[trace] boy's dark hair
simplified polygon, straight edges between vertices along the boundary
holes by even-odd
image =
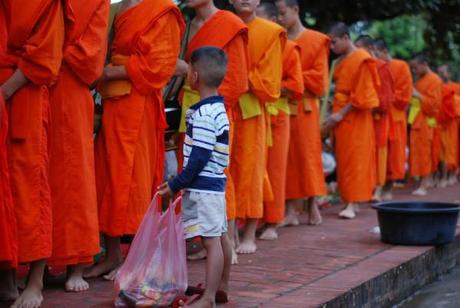
[[[225,53],[222,49],[214,47],[202,47],[197,49],[192,53],[191,58],[191,64],[198,73],[201,80],[205,85],[209,87],[218,88],[224,79],[226,74],[228,61]]]
[[[372,48],[374,44],[375,41],[374,40],[370,35],[361,35],[356,39],[355,43],[360,43],[367,48]]]
[[[336,37],[343,38],[346,34],[349,38],[350,36],[350,32],[348,27],[345,23],[341,22],[334,22],[329,28],[329,29],[328,33]]]
[[[272,2],[271,2],[266,1],[259,4],[259,7],[263,9],[265,12],[270,18],[277,17],[279,12],[275,4]]]

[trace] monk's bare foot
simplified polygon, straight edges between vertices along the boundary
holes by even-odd
[[[108,281],[114,281],[121,267],[121,263],[119,266],[107,274],[103,276],[104,279]]]
[[[188,256],[187,257],[188,260],[192,261],[205,259],[207,257],[207,253],[205,249],[203,249],[194,254],[192,254]]]
[[[206,299],[204,298],[202,298],[197,301],[189,306],[186,307],[195,308],[212,308],[216,307],[216,305],[215,301]]]
[[[121,265],[123,261],[121,255],[120,258],[115,258],[112,260],[108,258],[103,260],[103,261],[92,266],[85,270],[83,276],[85,278],[96,278],[106,274],[110,273],[116,269]]]
[[[345,209],[344,209],[339,213],[339,217],[347,219],[352,219],[356,217],[355,209],[353,204],[348,204]]]
[[[267,227],[264,231],[260,236],[259,239],[261,240],[265,240],[272,241],[278,239],[278,235],[277,228],[274,226],[270,226],[272,227]]]
[[[360,206],[359,204],[353,204],[353,208],[355,212],[355,213],[359,213],[361,211]]]
[[[254,240],[243,240],[237,248],[236,251],[239,254],[252,254],[256,252],[257,248],[256,244]]]
[[[231,263],[233,265],[239,264],[238,263],[238,255],[235,248],[232,247]]]
[[[449,177],[448,181],[448,185],[452,186],[453,185],[457,184],[458,182],[457,176],[453,175]]]
[[[41,286],[37,286],[31,285],[33,286],[28,286],[16,300],[14,303],[11,307],[12,308],[39,308],[41,305],[43,301],[42,291],[42,287]]]
[[[88,282],[83,279],[84,264],[77,264],[79,265],[69,266],[68,271],[68,276],[67,280],[65,284],[65,290],[68,292],[80,292],[85,291],[89,289],[89,285]]]
[[[443,180],[440,180],[437,187],[442,188],[446,188],[448,185],[448,181],[445,179],[441,179]]]
[[[309,216],[309,224],[315,226],[320,225],[322,222],[322,217],[318,207],[317,203],[313,202],[309,207],[309,212],[308,210]]]
[[[283,222],[282,222],[280,226],[283,227],[294,226],[298,226],[300,223],[298,218],[298,214],[290,214],[286,216]]]
[[[421,187],[417,189],[412,192],[412,195],[419,196],[426,196],[427,194],[427,190],[424,188]]]
[[[384,192],[382,196],[382,201],[391,201],[393,199],[393,195],[391,191],[386,191],[388,192]]]

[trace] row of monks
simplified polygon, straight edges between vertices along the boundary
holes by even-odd
[[[172,77],[186,75],[189,57],[194,50],[205,45],[223,48],[229,58],[228,71],[219,91],[224,98],[231,126],[231,151],[226,194],[230,235],[235,234],[235,218],[245,221],[244,235],[239,244],[234,241],[235,253],[254,253],[256,249],[256,230],[260,221],[267,223],[261,239],[276,239],[279,223],[297,224],[297,207],[306,200],[312,225],[322,222],[314,197],[327,194],[322,162],[322,132],[333,136],[339,191],[346,206],[339,216],[354,218],[357,203],[371,201],[373,192],[394,181],[406,177],[407,120],[410,124],[410,175],[423,178],[416,194],[425,194],[429,176],[435,172],[441,159],[453,175],[458,165],[458,126],[453,83],[448,83],[447,72],[442,80],[430,70],[426,59],[420,54],[411,61],[417,79],[414,91],[410,68],[405,62],[391,58],[384,44],[371,44],[363,37],[361,49],[355,46],[345,25],[338,23],[330,28],[328,35],[302,27],[297,0],[284,0],[260,4],[258,0],[232,0],[236,14],[217,9],[211,0],[188,0],[187,5],[195,11],[195,18],[186,26],[180,11],[171,0],[123,0],[110,10],[109,0],[2,0],[0,4],[0,116],[1,120],[0,167],[0,300],[15,300],[13,307],[39,307],[42,302],[42,283],[46,264],[67,267],[66,290],[79,292],[89,288],[85,279],[113,272],[122,262],[120,236],[135,234],[154,193],[163,180],[166,123],[162,91]],[[103,100],[102,126],[93,140],[94,104],[90,91],[96,83]],[[30,264],[27,286],[20,296],[17,291],[15,268],[24,263]],[[183,112],[200,99],[185,83],[180,94]],[[319,104],[321,96],[327,103],[331,80],[335,85],[330,115],[322,122],[328,103]],[[89,268],[100,249],[100,232],[107,252],[103,261]],[[330,69],[328,61],[330,49],[338,56]],[[180,60],[181,45],[186,53]],[[412,110],[407,117],[409,102]]]

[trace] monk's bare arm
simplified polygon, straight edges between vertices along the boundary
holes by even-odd
[[[28,80],[27,79],[21,70],[18,68],[10,78],[3,84],[2,84],[0,88],[6,101],[7,100],[13,96],[15,92],[22,88],[23,86],[27,84]]]
[[[353,104],[349,103],[348,104],[344,106],[341,110],[337,112],[332,114],[329,118],[327,122],[327,126],[330,128],[332,128],[336,126],[345,118],[347,114],[354,110]]]
[[[121,66],[106,66],[104,69],[102,79],[108,80],[112,80],[129,79],[126,69],[127,68],[123,65],[119,65]]]

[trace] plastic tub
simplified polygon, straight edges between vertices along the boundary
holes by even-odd
[[[440,245],[450,243],[454,241],[458,217],[460,206],[456,204],[429,202],[385,202],[373,205],[373,208],[377,210],[381,236],[381,240],[386,243],[401,245],[418,245],[422,246],[431,245]]]

